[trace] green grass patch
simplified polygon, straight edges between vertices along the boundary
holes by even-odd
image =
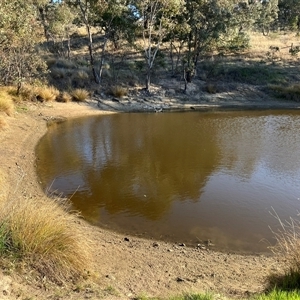
[[[271,292],[267,294],[263,294],[255,297],[254,300],[299,300],[300,298],[300,291],[298,290],[288,291],[284,291],[277,289],[276,289]]]
[[[217,62],[215,63],[206,63],[202,65],[202,69],[207,73],[207,78],[213,78],[219,80],[232,81],[249,84],[256,85],[279,84],[284,84],[286,81],[287,75],[284,69],[280,68],[276,66],[263,64],[259,63],[254,63],[247,65],[240,64],[236,63],[225,63]]]
[[[285,77],[283,72],[270,66],[261,65],[256,63],[255,65],[243,66],[233,66],[228,69],[225,73],[226,77],[234,81],[251,84],[256,85],[261,85],[281,83],[285,82]]]

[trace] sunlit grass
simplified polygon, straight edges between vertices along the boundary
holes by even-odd
[[[35,89],[36,97],[38,100],[48,102],[55,101],[58,96],[59,96],[59,92],[55,87],[51,86],[44,86],[42,87],[38,87]]]
[[[47,198],[39,200],[28,198],[22,199],[11,199],[1,206],[0,211],[0,249],[2,256],[12,257],[26,264],[37,271],[43,277],[56,282],[62,282],[67,279],[80,277],[89,269],[92,255],[91,248],[83,230],[79,227],[76,216],[69,213],[67,209],[67,204],[63,205],[57,200],[51,200]]]
[[[9,92],[8,88],[1,88],[0,91],[0,112],[3,112],[7,114],[8,115],[12,115],[12,114],[14,110],[14,104],[11,96],[9,93]]]
[[[71,102],[72,100],[72,96],[67,92],[62,92],[57,99],[58,102],[65,102],[63,103]]]
[[[71,96],[72,95],[74,101],[82,102],[86,100],[88,98],[89,94],[90,93],[86,90],[84,89],[76,89],[71,92]]]
[[[253,300],[299,300],[300,298],[300,292],[299,290],[289,291],[284,291],[275,289],[272,292],[265,294],[260,295],[255,297]]]

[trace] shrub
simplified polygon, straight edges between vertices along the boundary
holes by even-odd
[[[91,259],[91,250],[89,242],[86,238],[85,234],[78,224],[76,216],[68,213],[68,207],[65,202],[62,206],[61,201],[55,200],[52,201],[48,198],[39,200],[26,198],[20,199],[12,200],[1,206],[0,211],[0,249],[2,253],[17,258],[22,262],[37,270],[43,278],[45,277],[54,282],[60,283],[71,277],[75,279],[83,275],[90,265]]]
[[[127,95],[128,91],[127,89],[121,86],[117,85],[116,86],[112,86],[110,89],[110,95],[111,93],[114,97],[121,98],[126,95]]]
[[[74,101],[77,101],[81,102],[85,101],[88,97],[89,96],[89,92],[87,90],[83,89],[76,89],[71,92],[71,96],[72,95]]]
[[[9,94],[7,90],[1,89],[0,92],[0,113],[1,111],[3,112],[7,114],[7,115],[11,115],[13,113],[14,107],[13,101],[11,96]]]
[[[55,101],[59,94],[59,92],[55,87],[51,86],[50,87],[44,86],[45,87],[40,87],[36,88],[36,95],[37,99],[43,102],[44,101],[48,102],[49,101]]]

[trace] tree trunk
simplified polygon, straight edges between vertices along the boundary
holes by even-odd
[[[151,80],[151,69],[149,66],[147,69],[146,84],[146,90],[148,91],[150,90]]]
[[[108,40],[107,36],[106,38],[105,36],[104,44],[103,42],[101,57],[99,71],[98,78],[99,82],[97,83],[100,83],[102,79],[103,68],[104,64],[104,59],[105,55],[106,47]]]
[[[95,67],[94,57],[93,48],[93,42],[91,30],[90,26],[87,23],[86,25],[88,33],[89,42],[88,46],[90,58],[90,62],[94,78],[95,81],[98,85],[100,82],[100,81],[97,73]]]

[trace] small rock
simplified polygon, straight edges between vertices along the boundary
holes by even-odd
[[[125,241],[129,242],[131,240],[127,237],[125,237],[124,240]]]
[[[180,243],[179,245],[180,247],[184,247],[187,246],[183,243]]]
[[[176,281],[179,282],[184,282],[185,280],[183,278],[179,277],[177,277]]]
[[[173,250],[171,249],[166,250],[169,252],[173,252]]]
[[[159,247],[159,244],[156,242],[155,242],[151,245],[154,247]]]
[[[106,274],[106,278],[113,280],[115,280],[117,279],[113,276],[108,274],[107,276]]]

